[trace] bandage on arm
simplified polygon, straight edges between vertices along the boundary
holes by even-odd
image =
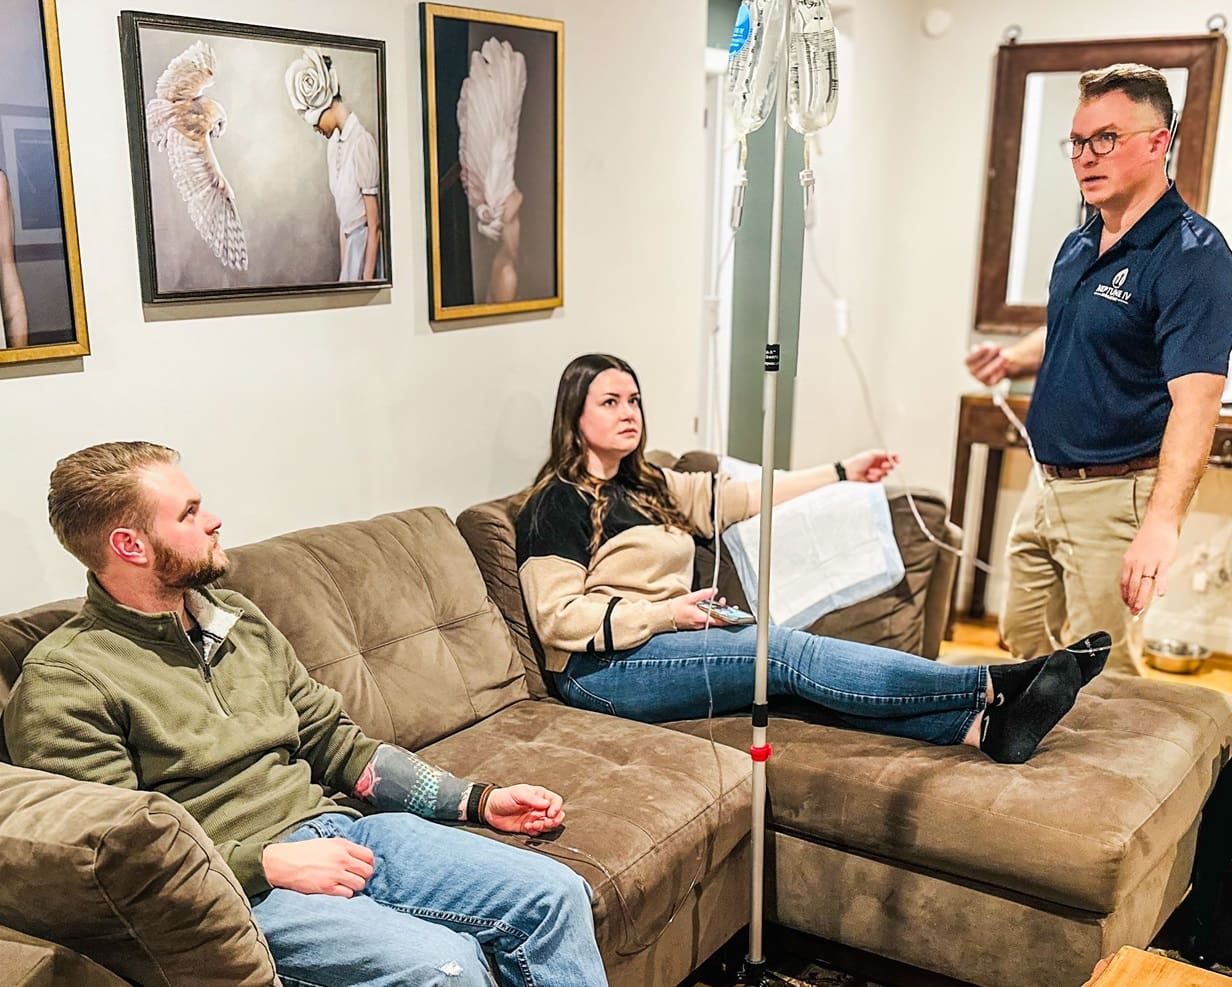
[[[426,818],[455,821],[483,821],[469,819],[467,809],[473,793],[491,787],[459,778],[441,768],[433,766],[409,751],[391,744],[381,744],[356,783],[354,794],[384,811],[404,811]]]

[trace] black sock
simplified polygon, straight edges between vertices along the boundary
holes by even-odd
[[[1032,681],[1014,699],[1009,699],[1001,706],[990,706],[985,709],[980,747],[990,758],[1001,763],[1023,763],[1031,757],[1040,742],[1072,707],[1082,683],[1080,670],[1074,655],[1063,650],[1044,658]]]
[[[994,697],[989,703],[989,707],[1001,707],[1018,696],[1028,688],[1044,665],[1049,655],[1020,662],[1002,664],[993,664],[988,666],[990,680]]]
[[[1079,665],[1083,687],[1101,673],[1108,659],[1112,642],[1110,634],[1104,631],[1097,631],[1068,646],[1064,649],[1074,655]]]
[[[1001,706],[1015,698],[1028,688],[1049,656],[1044,656],[1028,660],[1005,664],[988,665],[994,698],[989,706]],[[1097,631],[1069,645],[1064,649],[1075,656],[1080,670],[1082,685],[1086,685],[1101,673],[1106,663],[1111,647],[1111,635],[1104,631]]]

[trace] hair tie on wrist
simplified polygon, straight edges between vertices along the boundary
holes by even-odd
[[[480,821],[487,826],[486,813],[491,794],[496,790],[497,786],[493,784],[488,784],[485,788],[480,799],[479,808],[479,813]]]
[[[837,461],[833,464],[835,469],[837,477],[840,482],[848,480],[846,469],[841,461]]]
[[[471,787],[468,797],[465,813],[465,822],[484,825],[485,819],[483,814],[486,807],[487,797],[495,785],[474,783]]]

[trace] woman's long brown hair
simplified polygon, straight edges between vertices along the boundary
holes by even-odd
[[[629,374],[640,391],[637,375],[626,361],[608,354],[586,354],[571,361],[562,373],[557,392],[551,434],[550,453],[523,505],[554,480],[559,480],[594,498],[591,507],[592,531],[590,551],[592,557],[601,544],[603,523],[610,505],[602,480],[591,475],[587,468],[587,446],[578,425],[591,384],[600,373],[614,369]],[[673,501],[662,472],[644,459],[646,436],[644,402],[643,425],[637,447],[621,459],[616,477],[626,492],[631,505],[653,521],[693,533],[693,527]]]

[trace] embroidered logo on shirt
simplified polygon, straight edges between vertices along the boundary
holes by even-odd
[[[1132,292],[1122,290],[1129,273],[1129,267],[1122,269],[1113,276],[1111,285],[1101,284],[1097,285],[1094,295],[1119,304],[1128,304],[1132,297]]]

